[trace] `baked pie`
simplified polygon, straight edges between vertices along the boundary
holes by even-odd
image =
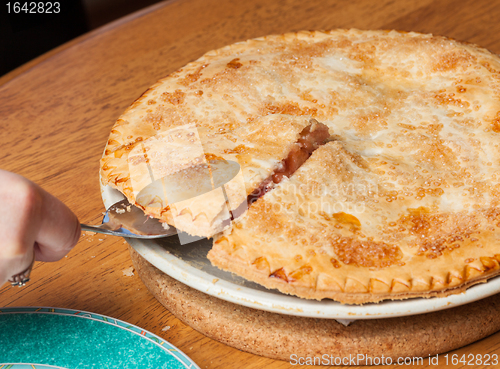
[[[299,32],[253,39],[212,51],[155,84],[128,108],[114,125],[101,163],[102,183],[117,189],[150,215],[193,235],[214,238],[214,246],[207,256],[214,265],[266,286],[307,299],[329,299],[356,304],[414,297],[443,296],[464,291],[468,287],[498,275],[500,267],[500,59],[483,48],[432,35],[386,31],[335,30],[323,32]],[[174,191],[148,191],[173,179],[207,189],[186,194],[182,201],[172,201]],[[225,162],[236,162],[241,170],[234,180],[220,180],[225,190],[215,195],[214,176]]]

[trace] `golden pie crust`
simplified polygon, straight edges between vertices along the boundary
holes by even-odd
[[[246,194],[250,194],[277,169],[312,118],[328,126],[332,141],[317,149],[296,172],[258,200],[223,233],[218,233],[221,216],[217,209],[196,209],[187,215],[193,218],[205,211],[211,225],[199,231],[187,221],[185,231],[202,236],[214,236],[214,246],[208,256],[212,263],[268,287],[306,298],[318,299],[329,298],[345,303],[362,303],[421,296],[441,296],[462,291],[499,273],[500,249],[500,62],[497,56],[479,47],[436,36],[392,31],[335,30],[324,32],[301,32],[265,37],[235,44],[209,53],[157,83],[132,105],[115,123],[101,163],[102,182],[120,190],[133,202],[137,201],[131,178],[135,175],[129,154],[158,134],[180,127],[195,125],[203,145],[204,161],[214,157],[238,162],[242,169]],[[172,210],[166,200],[141,205],[147,213],[171,223]],[[178,158],[179,167],[194,167],[194,162]]]

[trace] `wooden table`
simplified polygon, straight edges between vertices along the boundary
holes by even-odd
[[[223,0],[180,0],[161,3],[96,30],[54,50],[1,78],[0,83],[0,167],[21,174],[36,182],[68,204],[84,223],[98,223],[104,209],[101,201],[98,180],[99,160],[113,122],[128,105],[158,79],[200,56],[207,51],[234,42],[264,35],[306,29],[356,28],[367,29],[395,29],[437,34],[482,45],[496,53],[500,53],[500,2],[489,0],[377,0],[290,0],[286,1],[258,0],[237,1]],[[205,337],[180,322],[150,295],[137,276],[125,276],[123,271],[132,266],[125,241],[119,238],[96,235],[82,237],[78,245],[64,260],[54,263],[36,263],[30,284],[22,289],[5,286],[0,290],[0,306],[50,306],[86,310],[118,318],[140,326],[168,340],[185,352],[202,368],[290,368],[289,363],[258,357],[229,347]],[[500,354],[500,332],[481,341],[456,351],[460,354]],[[161,331],[166,325],[172,327],[167,331]]]

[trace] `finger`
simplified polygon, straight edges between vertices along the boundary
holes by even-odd
[[[2,236],[0,239],[0,281],[2,284],[13,275],[25,270],[31,263],[33,255],[33,248],[40,225],[40,215],[41,198],[36,187],[31,182],[20,176],[6,171],[0,170],[0,203],[1,207],[0,216],[0,233]]]
[[[0,202],[3,211],[0,211],[0,233],[2,237],[0,241],[0,276],[2,276],[2,282],[11,275],[18,273],[26,268],[30,264],[34,247],[37,261],[54,261],[58,260],[68,253],[77,242],[80,236],[80,225],[77,218],[66,205],[37,185],[21,176],[0,169]]]
[[[81,234],[80,224],[75,214],[61,201],[43,189],[39,188],[42,199],[40,228],[36,237],[35,252],[36,260],[43,261],[57,261],[66,255],[77,243]]]
[[[33,261],[33,252],[19,256],[15,257],[4,258],[0,258],[0,287],[9,279],[13,276],[25,270],[30,266]]]

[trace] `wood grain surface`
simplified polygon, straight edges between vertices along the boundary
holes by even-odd
[[[500,2],[492,0],[401,0],[307,0],[249,0],[245,1],[215,0],[178,0],[164,2],[91,32],[55,50],[0,78],[0,167],[26,176],[63,200],[84,223],[98,223],[104,209],[101,201],[98,180],[99,159],[114,121],[129,104],[157,80],[200,56],[207,51],[230,43],[264,35],[307,29],[357,28],[366,29],[395,29],[437,34],[480,45],[500,54]],[[122,239],[97,235],[83,235],[78,245],[65,259],[55,263],[37,263],[29,285],[21,289],[6,287],[0,288],[0,306],[49,306],[86,310],[118,318],[139,326],[168,340],[185,352],[202,368],[292,368],[290,363],[263,358],[234,349],[203,336],[179,321],[150,295],[137,276],[125,276],[123,271],[133,266],[126,245]],[[500,332],[449,354],[500,355]],[[449,368],[471,367],[460,363]],[[422,367],[437,368],[426,361]],[[441,356],[440,367],[446,367]]]

